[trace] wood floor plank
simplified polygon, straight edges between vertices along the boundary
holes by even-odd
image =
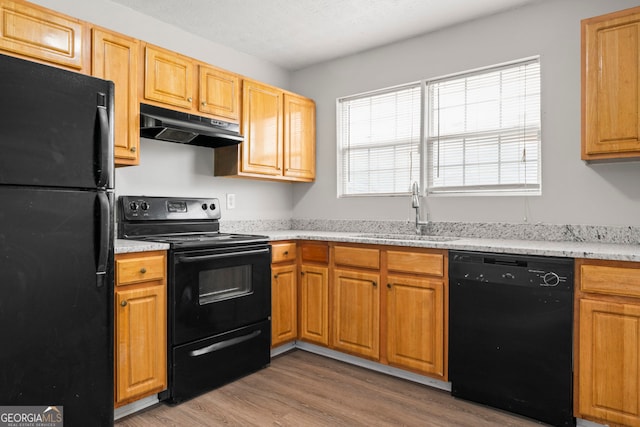
[[[299,350],[273,358],[270,367],[176,406],[160,404],[115,422],[115,427],[280,426],[288,427],[359,426],[376,427],[380,426],[461,427],[540,427],[539,423],[480,405],[452,398],[449,393]]]

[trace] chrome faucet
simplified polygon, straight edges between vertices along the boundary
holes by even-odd
[[[420,221],[420,207],[419,192],[419,188],[418,183],[414,181],[411,186],[412,200],[412,206],[415,210],[415,226],[416,234],[421,234],[420,227],[428,225],[428,221]]]

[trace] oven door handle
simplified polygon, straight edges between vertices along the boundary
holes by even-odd
[[[236,345],[254,338],[261,334],[262,330],[257,330],[249,334],[227,340],[223,341],[204,347],[200,349],[194,350],[189,353],[191,357],[196,357],[210,353],[232,346]]]
[[[186,263],[198,262],[203,261],[212,260],[231,257],[238,256],[250,255],[267,254],[270,252],[269,248],[265,248],[263,249],[253,250],[239,251],[210,255],[193,256],[187,255],[182,255],[176,257],[177,262]]]

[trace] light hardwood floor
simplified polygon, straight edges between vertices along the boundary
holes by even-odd
[[[452,398],[448,393],[299,350],[273,358],[270,367],[176,406],[159,405],[117,421],[115,427],[188,426],[362,426],[481,427],[485,426],[540,427],[538,423],[479,405]]]

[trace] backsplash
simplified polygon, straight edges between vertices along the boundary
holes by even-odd
[[[640,245],[640,227],[617,226],[569,225],[541,224],[480,223],[444,222],[432,222],[422,228],[422,234],[476,238],[553,241],[589,242],[625,244]],[[370,233],[415,234],[415,227],[412,221],[335,220],[305,219],[292,219],[285,220],[221,221],[221,232],[240,232],[247,233],[251,232],[285,230],[303,230],[341,232]]]

